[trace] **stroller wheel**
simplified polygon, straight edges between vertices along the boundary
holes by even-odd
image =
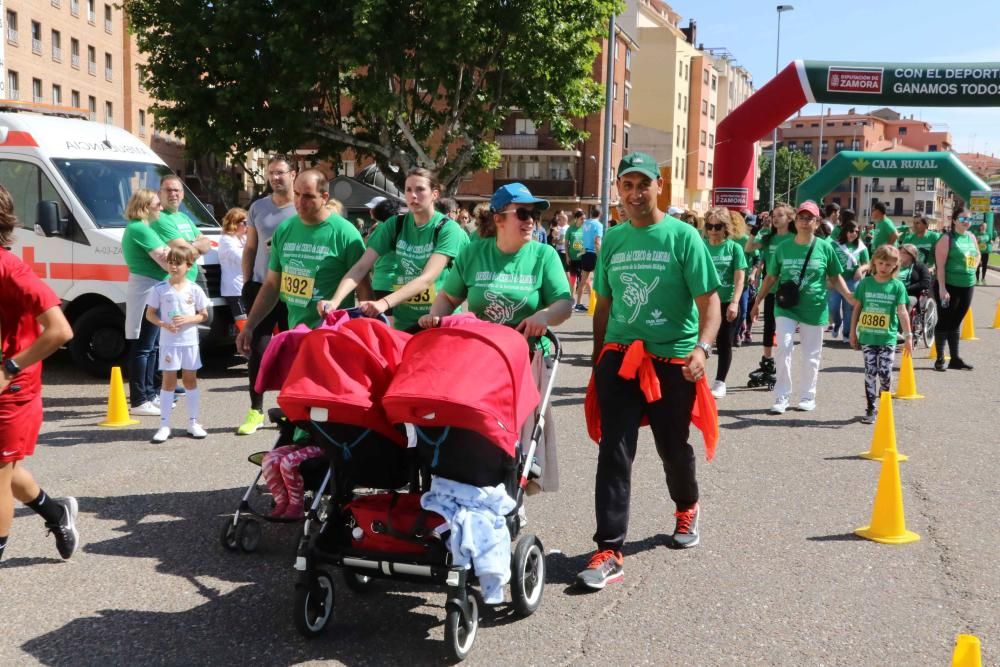
[[[259,545],[262,531],[258,521],[250,519],[240,521],[236,529],[236,540],[242,550],[246,553],[251,553],[255,551]]]
[[[234,524],[232,517],[226,517],[222,526],[221,535],[221,543],[224,548],[230,551],[236,551],[239,547],[236,535],[237,528]]]
[[[296,585],[294,611],[294,619],[296,627],[305,638],[315,638],[323,632],[332,615],[335,599],[334,587],[332,579],[329,574],[323,571],[318,571],[315,575],[315,579],[312,585]]]
[[[537,610],[541,603],[544,589],[545,577],[545,567],[544,552],[541,542],[533,535],[528,534],[522,537],[518,542],[512,557],[511,595],[515,613],[521,617],[529,616]]]
[[[367,593],[371,590],[373,582],[373,578],[353,568],[343,567],[343,574],[345,585],[351,590],[356,593],[362,594]]]
[[[459,605],[448,605],[448,611],[445,624],[445,636],[450,656],[456,661],[463,661],[468,655],[473,647],[479,624],[479,613],[477,596],[467,591],[467,605],[470,612],[467,616]]]

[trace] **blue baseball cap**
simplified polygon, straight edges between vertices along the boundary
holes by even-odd
[[[523,204],[534,204],[534,207],[539,210],[546,210],[551,205],[547,200],[534,197],[528,188],[523,184],[519,182],[515,182],[504,185],[497,190],[492,196],[490,202],[490,206],[493,211],[500,211],[508,205],[512,203]]]

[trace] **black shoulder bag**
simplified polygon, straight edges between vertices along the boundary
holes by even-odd
[[[801,285],[807,266],[816,243],[816,239],[813,239],[807,252],[797,281],[786,281],[780,284],[776,293],[775,298],[776,305],[786,309],[794,307],[799,304]]]

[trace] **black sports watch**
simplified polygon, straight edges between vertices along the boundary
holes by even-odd
[[[12,378],[18,376],[22,369],[13,359],[9,358],[3,361],[3,368],[5,373]]]

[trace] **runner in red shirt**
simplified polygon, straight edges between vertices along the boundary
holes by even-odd
[[[6,249],[17,225],[12,196],[0,185],[0,292],[3,296],[0,306],[0,447],[0,560],[4,553],[13,519],[15,497],[42,517],[49,531],[54,534],[59,554],[65,559],[71,557],[77,547],[78,535],[75,525],[77,502],[73,497],[51,498],[40,488],[21,461],[33,454],[42,421],[41,380],[41,361],[58,349],[72,337],[72,330],[60,308],[60,299],[25,264]]]

